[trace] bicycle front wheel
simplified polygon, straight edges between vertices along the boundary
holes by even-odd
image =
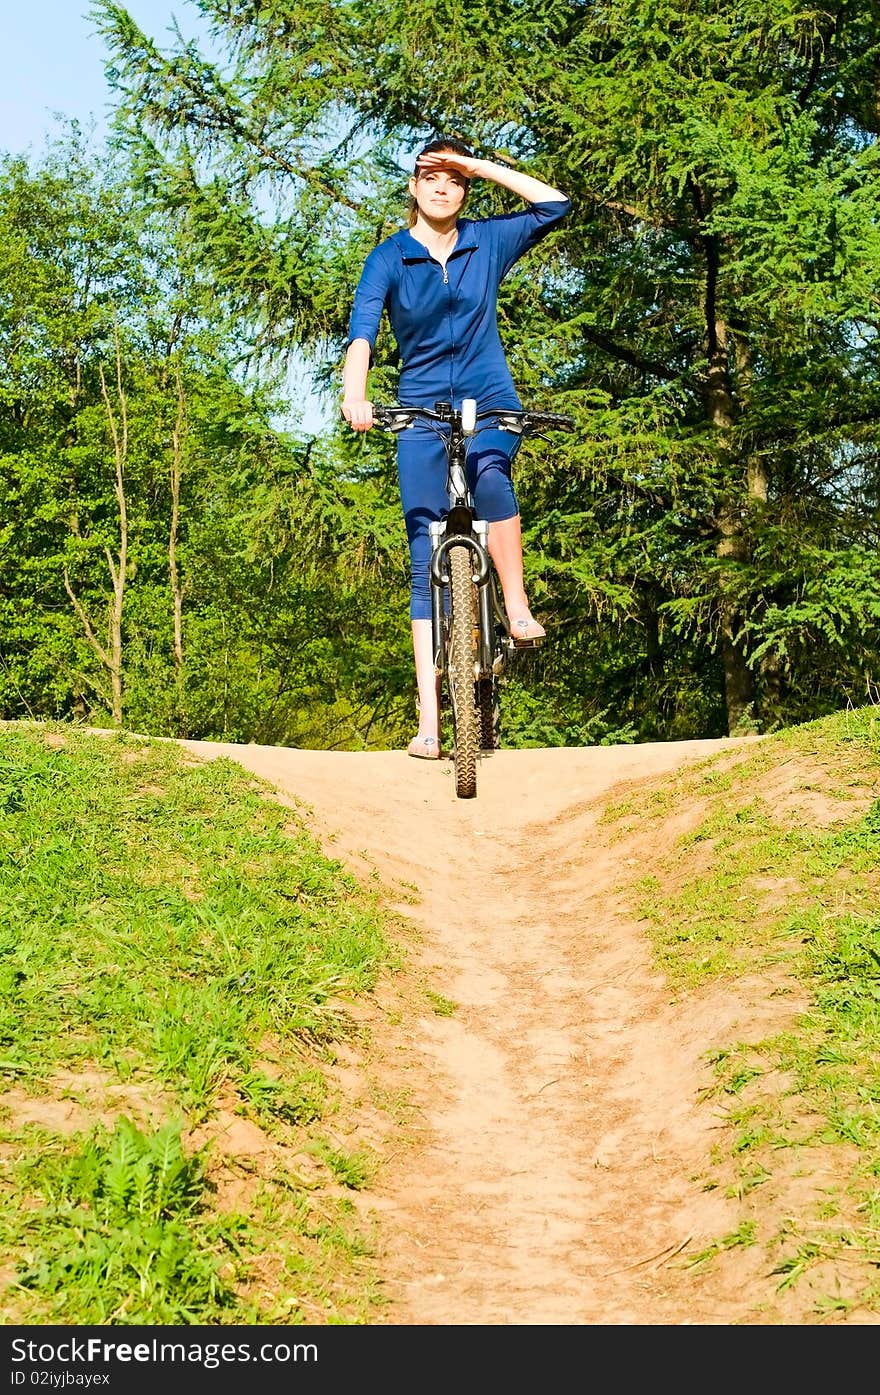
[[[475,681],[477,657],[476,640],[476,601],[470,550],[465,544],[449,547],[448,555],[450,608],[447,674],[451,700],[454,735],[454,761],[457,797],[469,798],[476,796],[477,762],[480,745],[480,720],[475,699]]]

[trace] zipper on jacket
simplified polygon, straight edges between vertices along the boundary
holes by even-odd
[[[449,280],[447,264],[443,263],[443,274],[444,284],[447,288],[448,299],[447,304],[447,312],[449,321],[450,341],[449,366],[450,380],[450,400],[454,400],[454,373],[456,348],[454,334],[455,322],[453,312],[453,303],[454,297],[449,285]]]

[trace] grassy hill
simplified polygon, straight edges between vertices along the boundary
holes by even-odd
[[[377,980],[400,969],[404,950],[381,888],[366,888],[322,853],[297,810],[228,760],[200,763],[172,743],[35,725],[0,726],[0,1070],[3,1074],[0,1156],[3,1319],[8,1324],[350,1324],[377,1321],[383,1310],[381,1244],[364,1205],[383,1153],[357,1144],[336,1084],[340,1064],[371,1050],[366,1011]],[[603,813],[608,840],[638,843],[636,867],[621,891],[644,925],[682,1014],[707,983],[766,982],[787,1004],[785,1031],[721,1046],[713,1062],[712,1106],[721,1120],[715,1150],[693,1185],[722,1188],[739,1202],[741,1224],[690,1262],[706,1266],[736,1246],[755,1252],[768,1289],[810,1281],[809,1321],[878,1308],[880,1247],[880,718],[870,707],[748,743],[611,801]],[[393,1106],[384,1119],[386,1135],[396,1130]]]
[[[0,1153],[6,1323],[276,1323],[362,1321],[376,1299],[369,1263],[371,1244],[350,1198],[369,1175],[370,1160],[341,1148],[334,1136],[334,1102],[326,1072],[358,1030],[349,1009],[395,958],[374,899],[318,850],[296,814],[230,762],[196,763],[171,743],[10,725],[0,730],[0,966],[3,1093]],[[230,1173],[228,1148],[215,1160],[217,1138],[237,1128],[240,1161]]]
[[[735,752],[720,755],[606,807],[603,821],[612,840],[638,843],[637,870],[620,889],[640,916],[683,1018],[708,985],[760,999],[769,1032],[721,1044],[710,1061],[714,1082],[703,1100],[718,1121],[718,1141],[693,1185],[721,1189],[738,1203],[740,1225],[690,1262],[705,1266],[735,1248],[751,1250],[750,1271],[761,1276],[766,1307],[792,1286],[801,1286],[795,1307],[804,1322],[851,1314],[869,1322],[880,1304],[880,1010],[880,712],[866,707],[774,734]]]

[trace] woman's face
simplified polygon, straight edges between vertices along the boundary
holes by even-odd
[[[409,180],[409,189],[418,206],[419,210],[424,216],[433,220],[442,220],[456,216],[463,205],[468,187],[468,182],[461,174],[450,168],[445,169],[441,167],[419,172]]]

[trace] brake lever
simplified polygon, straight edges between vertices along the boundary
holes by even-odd
[[[391,409],[386,409],[378,413],[374,412],[374,423],[392,432],[397,433],[412,426],[413,422],[412,418],[402,412],[398,413]]]
[[[498,427],[500,429],[516,435],[523,435],[524,423],[513,417],[497,414],[496,418]]]

